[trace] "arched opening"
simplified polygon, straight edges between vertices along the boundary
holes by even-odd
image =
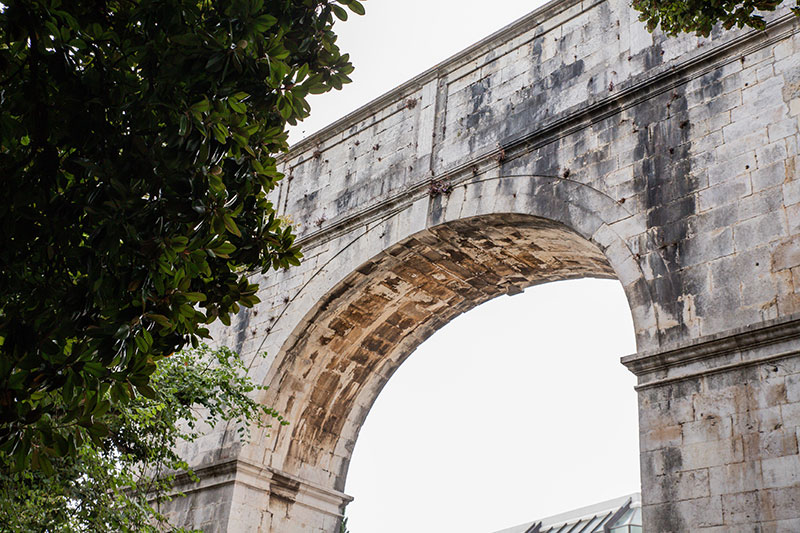
[[[352,532],[461,531],[468,533],[488,533],[640,491],[635,376],[617,362],[620,355],[635,351],[632,320],[621,285],[615,280],[580,279],[550,283],[529,288],[522,295],[492,300],[454,319],[421,344],[393,376],[375,402],[358,436],[344,491],[354,498],[345,511]]]
[[[269,467],[319,486],[343,491],[352,451],[360,428],[374,401],[394,371],[420,343],[456,316],[498,296],[517,293],[530,286],[553,281],[588,277],[615,279],[615,273],[604,253],[594,244],[561,223],[529,215],[513,214],[492,214],[461,219],[434,226],[385,249],[344,278],[306,316],[277,357],[280,362],[267,379],[270,386],[268,401],[294,422],[274,432],[268,456]]]

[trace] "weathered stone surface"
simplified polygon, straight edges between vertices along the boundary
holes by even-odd
[[[717,31],[709,39],[687,36],[671,39],[645,32],[626,0],[556,0],[299,144],[280,164],[287,176],[271,199],[299,228],[306,258],[300,267],[257,278],[262,305],[242,312],[231,328],[215,330],[215,338],[252,359],[251,375],[271,388],[261,399],[280,410],[291,422],[240,447],[232,429],[206,436],[190,448],[203,475],[199,488],[172,506],[177,521],[215,531],[333,532],[349,498],[341,492],[358,430],[385,382],[416,346],[453,317],[489,299],[547,281],[587,276],[616,277],[624,288],[631,308],[639,353],[623,361],[638,375],[645,528],[651,531],[790,531],[798,523],[800,352],[800,182],[797,178],[798,122],[800,115],[800,25],[785,10],[770,17],[767,32]]]

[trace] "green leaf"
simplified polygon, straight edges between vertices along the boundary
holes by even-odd
[[[263,33],[277,23],[277,19],[273,16],[268,14],[264,14],[255,19],[254,23],[254,27],[257,32]]]
[[[186,292],[182,294],[190,301],[193,302],[199,302],[206,301],[208,297],[204,294],[199,292]]]
[[[227,211],[223,215],[223,221],[225,226],[228,231],[237,236],[241,237],[242,235],[240,231],[234,221],[231,215]]]
[[[189,119],[186,115],[182,115],[179,122],[179,135],[184,136],[188,133],[190,125]]]
[[[147,313],[145,316],[163,327],[167,328],[171,328],[172,324],[170,320],[165,316],[160,314],[152,313]]]
[[[365,11],[364,6],[357,0],[349,0],[347,5],[349,9],[358,15],[364,15]]]
[[[49,458],[44,454],[38,454],[38,465],[42,472],[45,476],[50,477],[54,476],[55,472],[53,465]]]
[[[99,439],[108,436],[109,432],[107,425],[99,422],[94,422],[88,429],[89,433],[94,437]]]
[[[202,100],[197,102],[190,107],[190,111],[194,112],[203,113],[207,112],[211,110],[211,103],[206,97]]]
[[[84,364],[83,369],[91,375],[95,377],[103,377],[107,373],[107,369],[101,364],[97,362],[88,362]]]
[[[151,400],[155,399],[157,395],[155,390],[147,384],[140,384],[136,386],[136,390],[143,396]]]
[[[149,348],[148,344],[142,335],[137,335],[135,338],[135,342],[139,350],[145,353],[149,352]]]
[[[214,254],[219,257],[228,258],[229,254],[233,253],[236,249],[234,245],[229,242],[224,243],[219,245],[214,248],[213,249]]]
[[[339,6],[335,4],[331,4],[331,8],[333,12],[337,18],[343,21],[346,21],[348,17],[347,12],[346,10]]]
[[[247,112],[247,106],[243,103],[236,101],[232,99],[228,99],[227,101],[230,108],[235,112],[243,114]]]
[[[216,140],[221,144],[227,144],[227,139],[230,135],[229,131],[225,125],[221,123],[215,123],[212,127],[213,132]]]

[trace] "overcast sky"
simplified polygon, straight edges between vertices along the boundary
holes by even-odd
[[[351,533],[449,532],[486,533],[640,490],[635,379],[619,362],[620,357],[636,351],[630,313],[619,282],[604,280],[580,280],[536,286],[515,297],[503,296],[457,318],[424,343],[392,377],[370,413],[356,445],[345,491],[356,498],[347,511]],[[351,54],[356,69],[353,83],[338,92],[313,98],[311,117],[293,131],[290,138],[296,142],[538,7],[544,2],[512,0],[370,0],[364,3],[368,14],[337,25],[340,47]]]

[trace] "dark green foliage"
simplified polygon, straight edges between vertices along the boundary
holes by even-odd
[[[47,471],[32,469],[16,473],[10,469],[12,457],[0,453],[0,530],[25,532],[34,531],[62,532],[75,531],[159,531],[156,525],[165,526],[164,518],[158,511],[158,503],[168,492],[178,469],[192,475],[185,461],[174,451],[179,440],[194,441],[197,437],[196,426],[201,420],[211,426],[229,420],[244,439],[252,422],[262,426],[274,418],[281,419],[274,411],[255,402],[249,394],[258,389],[244,374],[244,368],[238,355],[225,348],[213,351],[203,346],[196,350],[188,350],[161,361],[150,382],[155,392],[153,400],[140,395],[118,409],[114,409],[103,417],[109,424],[109,434],[97,443],[87,439],[73,454],[49,459]],[[47,456],[36,450],[33,461],[40,461]]]
[[[640,12],[639,20],[647,23],[648,30],[652,32],[660,25],[663,32],[673,36],[682,32],[708,36],[715,24],[720,23],[726,30],[736,26],[741,28],[746,26],[762,30],[766,27],[764,19],[758,12],[772,12],[781,4],[780,0],[633,0],[632,5],[634,9]],[[800,0],[792,9],[795,14],[800,14]]]
[[[158,360],[207,335],[206,324],[218,319],[227,324],[240,307],[257,304],[256,286],[247,282],[246,273],[296,265],[301,256],[290,227],[278,218],[266,195],[281,177],[273,155],[287,149],[286,127],[309,114],[306,96],[342,87],[352,69],[348,56],[339,52],[331,25],[347,15],[336,0],[3,0],[0,9],[0,164],[4,196],[0,208],[0,451],[12,455],[21,470],[37,452],[39,466],[48,470],[51,459],[74,454],[88,438],[98,442],[111,432],[102,415],[135,395],[155,396],[149,380]],[[357,14],[364,10],[356,0],[337,0]]]

